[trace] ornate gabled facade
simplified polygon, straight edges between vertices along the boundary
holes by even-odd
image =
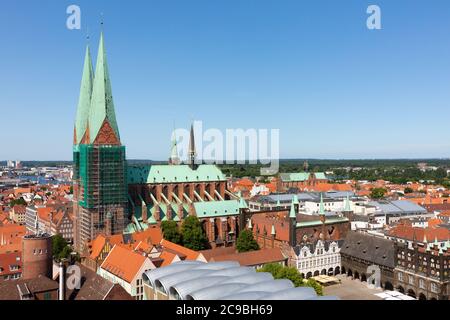
[[[304,278],[308,278],[320,275],[337,275],[341,273],[341,264],[340,249],[344,240],[339,240],[335,241],[331,240],[318,240],[315,242],[305,242],[299,244],[293,248],[289,260],[289,264],[297,268]]]
[[[87,242],[93,239],[99,234],[109,235],[123,232],[125,224],[127,204],[126,189],[126,170],[125,147],[121,145],[118,127],[116,120],[114,106],[104,43],[103,34],[101,34],[95,73],[93,77],[91,60],[89,49],[87,47],[74,132],[74,145],[73,149],[74,159],[74,183],[75,245],[78,250],[82,251]]]

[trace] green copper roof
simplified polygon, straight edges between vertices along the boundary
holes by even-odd
[[[292,203],[295,204],[299,204],[298,196],[295,194],[292,199]]]
[[[75,123],[76,136],[75,138],[76,144],[79,144],[86,130],[89,113],[92,92],[93,86],[93,72],[90,51],[89,46],[87,46],[86,51],[83,71],[81,83]]]
[[[246,201],[245,202],[244,198],[240,197],[239,204],[239,208],[242,209],[247,209],[248,207]]]
[[[289,217],[290,218],[296,218],[296,215],[295,208],[294,204],[291,204],[290,212]]]
[[[116,136],[120,140],[119,132],[115,114],[112,92],[104,44],[103,33],[101,34],[97,60],[91,102],[89,113],[89,125],[91,142],[94,141],[105,119],[107,119],[115,132]]]
[[[296,173],[281,173],[280,176],[281,180],[285,182],[299,182],[308,180],[310,173],[308,172],[298,172]],[[321,172],[315,172],[317,173],[313,173],[316,179],[326,179],[325,173]]]
[[[319,213],[319,215],[323,215],[325,214],[325,210],[323,200],[323,195],[321,192],[320,198]]]
[[[129,166],[127,174],[128,184],[160,183],[172,183],[191,182],[226,181],[225,177],[221,171],[216,165],[199,165],[196,170],[191,169],[188,165],[179,165],[175,166],[163,165],[137,166]]]
[[[297,222],[296,226],[297,228],[314,226],[318,226],[322,225],[322,222],[319,220],[315,220],[313,221],[309,221]],[[348,222],[349,220],[350,219],[343,217],[336,217],[334,218],[327,218],[324,223],[326,225],[330,224]]]
[[[213,201],[195,202],[194,205],[195,211],[198,218],[218,217],[222,216],[239,215],[239,204],[238,200],[225,200],[223,201]]]
[[[344,211],[348,212],[351,211],[350,204],[350,202],[348,194],[347,195],[346,199],[345,202],[346,200],[345,204]]]

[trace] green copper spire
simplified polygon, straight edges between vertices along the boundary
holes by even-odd
[[[89,113],[92,92],[93,86],[93,73],[92,64],[89,45],[86,48],[83,72],[81,83],[75,123],[75,131],[74,144],[79,144],[82,139],[84,135],[86,130]]]
[[[116,120],[111,86],[105,50],[104,43],[103,33],[101,33],[98,53],[93,87],[89,117],[90,141],[94,142],[106,118],[109,123],[119,141],[120,141],[118,126]]]
[[[320,215],[324,215],[325,214],[325,210],[323,200],[323,195],[322,192],[320,198],[319,213]]]
[[[248,207],[246,202],[243,197],[240,197],[239,205],[239,209],[247,209]]]
[[[276,203],[276,206],[279,207],[281,206],[280,200],[278,199]]]
[[[180,163],[178,155],[177,144],[176,135],[174,130],[172,134],[171,145],[171,153],[170,158],[169,160],[170,164],[176,164],[176,165]]]
[[[290,212],[289,217],[289,218],[296,219],[296,213],[295,208],[293,204],[291,204]]]
[[[299,204],[298,196],[295,194],[292,199],[292,203],[295,204]]]
[[[349,197],[348,193],[346,199],[345,204],[344,211],[347,212],[351,211]]]

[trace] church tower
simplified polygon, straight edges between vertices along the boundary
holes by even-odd
[[[195,141],[194,136],[194,131],[193,124],[191,125],[190,134],[189,146],[188,155],[188,162],[189,166],[191,169],[196,170],[197,169],[196,158]]]
[[[92,77],[92,66],[90,60],[89,47],[87,50],[76,120],[75,125],[74,144],[74,196],[75,230],[75,248],[82,252],[87,242],[93,239],[100,233],[109,233],[113,234],[122,233],[124,229],[127,202],[125,146],[121,145],[119,132],[115,114],[113,99],[104,43],[103,33],[101,33],[95,72]]]
[[[171,152],[170,156],[169,161],[168,160],[169,165],[178,165],[180,164],[180,160],[178,156],[178,152],[176,136],[175,131],[172,133],[171,146]]]

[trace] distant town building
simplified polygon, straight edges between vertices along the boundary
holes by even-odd
[[[295,173],[280,173],[278,183],[278,191],[285,191],[291,188],[296,188],[300,189],[306,186],[313,186],[317,184],[322,182],[326,183],[328,180],[324,172],[297,172]]]
[[[17,224],[25,224],[26,208],[24,205],[15,205],[10,212],[10,219],[13,221]]]

